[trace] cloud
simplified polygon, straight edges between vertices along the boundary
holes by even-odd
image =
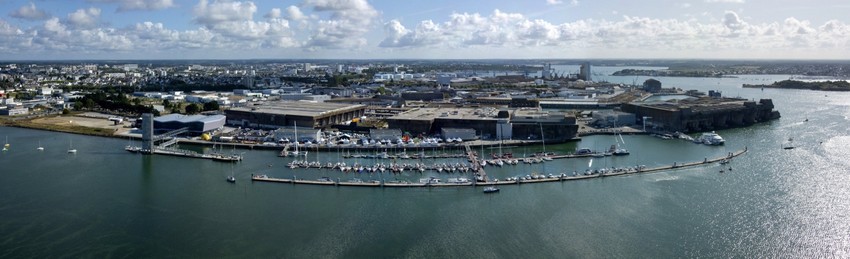
[[[252,2],[239,2],[221,1],[215,0],[211,3],[207,0],[202,0],[193,8],[194,20],[198,23],[209,27],[213,27],[217,24],[223,22],[230,22],[248,20],[253,20],[253,15],[257,10],[257,6]]]
[[[21,30],[5,21],[1,19],[0,20],[0,36],[2,36],[6,37],[20,35],[24,33]]]
[[[546,0],[546,4],[549,5],[560,5],[564,3],[564,1],[562,0]],[[579,5],[579,0],[570,0],[570,3],[568,3],[572,6],[576,6]]]
[[[290,6],[286,8],[286,18],[290,20],[297,21],[306,20],[308,17],[296,6]]]
[[[277,8],[273,8],[265,15],[263,16],[266,18],[273,19],[280,18],[281,16],[281,9]]]
[[[705,0],[706,3],[738,3],[740,4],[745,3],[745,0]]]
[[[370,30],[371,23],[378,16],[378,12],[365,0],[305,0],[303,5],[309,7],[316,13],[324,13],[328,15],[329,19],[320,19],[316,24],[305,46],[309,49],[313,50],[321,48],[348,48],[364,46],[368,41],[363,36]]]
[[[45,20],[51,17],[49,14],[42,10],[37,9],[34,3],[30,2],[29,5],[25,5],[21,7],[15,11],[9,14],[11,17],[20,19],[37,21],[38,20]]]
[[[175,5],[172,0],[87,0],[87,2],[108,3],[118,3],[119,5],[117,11],[120,12],[126,11],[145,10],[159,10],[174,7]]]
[[[207,36],[206,32],[211,32],[220,46],[232,46],[236,48],[244,48],[253,49],[267,47],[293,47],[301,44],[293,38],[294,33],[291,29],[288,20],[279,18],[283,15],[280,9],[275,8],[265,15],[266,21],[256,21],[252,19],[258,8],[253,2],[229,1],[213,1],[201,0],[194,8],[194,20],[205,28],[204,35],[199,32],[192,32],[196,36]]]
[[[441,23],[425,20],[412,27],[406,27],[400,20],[393,20],[384,24],[385,37],[377,46],[386,49],[397,49],[460,50],[463,54],[482,49],[490,49],[527,52],[545,50],[553,51],[574,50],[587,52],[616,53],[705,53],[749,51],[753,52],[794,51],[806,53],[826,46],[839,51],[850,47],[850,40],[845,37],[850,31],[850,25],[833,19],[820,26],[814,26],[808,21],[789,18],[781,22],[750,24],[733,11],[726,11],[721,22],[700,22],[696,20],[661,19],[627,16],[615,21],[587,19],[557,24],[541,19],[532,19],[521,14],[496,11],[486,16],[478,13],[455,13],[450,15],[448,21]]]
[[[79,9],[72,13],[68,14],[67,19],[68,23],[74,26],[84,28],[90,28],[98,25],[100,17],[101,9],[92,7],[85,9]]]

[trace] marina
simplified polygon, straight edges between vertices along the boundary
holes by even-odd
[[[732,152],[724,156],[700,161],[681,163],[674,163],[670,165],[649,168],[638,166],[627,168],[619,168],[599,169],[579,174],[573,172],[572,174],[562,173],[558,175],[550,175],[534,177],[530,176],[514,179],[501,181],[497,180],[486,180],[486,174],[482,170],[478,172],[484,179],[479,185],[502,185],[536,183],[566,181],[618,176],[650,173],[681,169],[698,166],[710,165],[716,163],[723,165],[727,164],[732,159],[745,153],[749,150],[745,147],[744,149]],[[335,180],[326,177],[319,180],[277,178],[269,177],[266,175],[251,175],[252,181],[300,184],[322,185],[333,186],[350,186],[373,187],[448,187],[475,186],[476,184],[472,182],[454,183],[435,183],[430,181],[417,183],[404,182],[384,183],[386,182],[376,180],[368,182],[357,181],[353,182],[340,181],[339,177]]]

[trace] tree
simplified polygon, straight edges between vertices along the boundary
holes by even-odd
[[[83,107],[87,109],[91,109],[94,108],[95,104],[94,100],[93,100],[89,98],[85,98],[85,100],[83,102]]]
[[[185,111],[188,114],[195,114],[201,111],[201,107],[197,104],[193,103],[186,106]]]
[[[381,86],[376,89],[376,92],[381,95],[385,95],[387,91],[387,89],[385,87]]]
[[[205,105],[203,107],[204,111],[220,110],[220,106],[217,101],[211,101],[203,104]]]
[[[63,116],[64,115],[70,114],[70,110],[66,109],[63,109],[62,112]]]
[[[162,102],[162,104],[166,109],[171,108],[171,102],[169,100],[165,99]]]

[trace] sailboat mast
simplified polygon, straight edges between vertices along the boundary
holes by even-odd
[[[295,152],[296,156],[300,155],[299,148],[299,143],[297,131],[297,122],[293,121],[294,125],[295,144],[296,149]]]
[[[542,123],[539,123],[541,135],[542,144],[543,146],[543,151],[544,155],[546,154],[545,143],[545,138],[542,126]]]

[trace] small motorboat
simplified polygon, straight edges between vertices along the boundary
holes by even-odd
[[[487,186],[489,187],[485,187],[483,191],[485,193],[493,193],[501,191],[497,188],[493,186]]]
[[[233,176],[228,176],[226,180],[228,181],[226,182],[234,183],[236,182],[236,178]]]

